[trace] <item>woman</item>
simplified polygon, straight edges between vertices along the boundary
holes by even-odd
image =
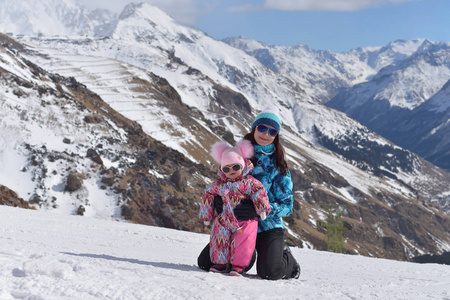
[[[284,151],[279,139],[279,134],[281,127],[281,121],[276,107],[270,107],[262,111],[255,119],[252,125],[252,131],[243,138],[249,140],[254,146],[255,154],[252,160],[255,167],[251,175],[262,182],[267,192],[272,211],[265,220],[259,219],[256,244],[257,258],[257,273],[261,278],[273,280],[294,278],[298,278],[300,274],[300,267],[293,256],[289,248],[284,244],[284,225],[281,218],[292,214],[293,204],[292,182],[285,158]],[[251,202],[247,201],[236,207],[234,213],[238,220],[244,220],[253,218],[256,214]],[[198,258],[199,267],[208,271],[212,264],[209,260],[209,245],[207,245]],[[215,207],[218,212],[222,210],[221,199],[215,198]],[[253,259],[246,271],[252,267],[254,261]]]

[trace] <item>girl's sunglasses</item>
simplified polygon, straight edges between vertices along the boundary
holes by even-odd
[[[263,133],[267,132],[268,130],[270,135],[270,136],[275,137],[277,134],[277,130],[276,130],[272,128],[270,128],[264,125],[259,125],[255,128],[257,128],[258,132]]]
[[[222,168],[222,170],[224,173],[228,173],[232,170],[231,169],[234,171],[239,171],[241,169],[241,165],[240,164],[236,164],[236,165],[231,166],[233,167],[228,167],[226,166]]]

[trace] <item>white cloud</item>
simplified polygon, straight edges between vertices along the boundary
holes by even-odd
[[[102,0],[79,0],[80,2],[88,8],[91,9],[101,8],[102,9],[108,9],[117,13],[120,13],[127,4],[134,1],[128,0],[112,0],[108,1]]]
[[[211,11],[218,1],[219,0],[210,0],[208,1],[200,0],[131,0],[80,0],[80,2],[90,9],[101,8],[108,9],[117,13],[120,13],[126,5],[132,2],[138,3],[145,2],[155,6],[161,9],[178,21],[192,25],[196,24],[198,18],[203,15]]]
[[[170,15],[176,20],[186,24],[195,25],[199,17],[211,11],[213,7],[217,1],[185,0],[145,0],[149,3],[158,7]]]
[[[263,5],[252,5],[248,4],[244,5],[230,7],[228,11],[239,12],[243,12],[263,10],[273,10],[296,11],[356,11],[373,7],[377,7],[392,4],[396,4],[414,1],[423,1],[421,0],[331,0],[333,1],[327,0],[265,0]]]
[[[233,6],[232,6],[226,9],[230,12],[244,12],[242,13],[256,11],[267,10],[264,5],[259,5],[247,4],[243,4],[245,5]]]

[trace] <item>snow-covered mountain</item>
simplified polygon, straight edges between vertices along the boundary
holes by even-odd
[[[387,102],[383,105],[393,108],[412,110],[426,101],[439,91],[450,78],[450,45],[444,44],[433,44],[428,41],[424,41],[414,54],[396,64],[392,64],[382,69],[372,78],[367,82],[356,85],[343,96],[337,96],[329,102],[329,106],[333,107],[337,106],[344,111],[354,116],[358,119],[364,119],[355,112],[366,110],[361,108],[361,106],[367,106],[369,102],[378,103]],[[371,118],[376,117],[373,121],[380,122],[381,119],[388,119],[378,115],[385,113],[383,109],[374,112]]]
[[[448,123],[449,109],[448,88],[446,84],[450,78],[450,45],[443,43],[432,43],[425,40],[415,53],[395,65],[391,65],[381,70],[370,81],[353,86],[334,97],[327,105],[347,113],[373,130],[401,146],[417,153],[433,163],[449,170],[450,166],[450,137],[445,129]],[[435,134],[438,130],[442,134]]]
[[[385,134],[404,147],[421,154],[428,160],[433,162],[438,165],[450,170],[450,83],[450,79],[440,91],[435,94],[425,102],[411,111],[398,115],[396,126]]]
[[[2,118],[0,133],[7,146],[0,157],[6,163],[1,171],[0,183],[16,192],[18,196],[45,208],[100,217],[124,218],[140,223],[201,232],[206,230],[197,220],[197,204],[204,187],[215,175],[208,152],[211,144],[220,139],[233,143],[243,136],[257,112],[271,102],[281,109],[284,124],[282,134],[291,168],[295,189],[295,211],[292,217],[286,219],[291,244],[324,249],[324,230],[317,226],[317,221],[325,217],[322,204],[339,204],[349,206],[344,220],[351,230],[346,233],[348,252],[401,259],[430,252],[437,253],[450,249],[449,218],[442,210],[447,206],[449,174],[377,135],[345,114],[326,107],[309,95],[289,77],[275,72],[244,52],[207,36],[197,29],[184,26],[155,7],[144,4],[129,4],[115,21],[105,24],[102,37],[25,37],[18,41],[2,35],[1,72],[4,76],[1,96]],[[434,206],[429,200],[434,196],[439,196],[441,208]]]
[[[423,116],[419,120],[415,117],[421,110],[416,114],[411,111],[427,101],[440,90],[450,78],[449,57],[449,43],[434,43],[425,39],[407,40],[397,40],[383,47],[360,48],[344,53],[334,53],[330,51],[317,51],[302,45],[289,47],[267,45],[245,37],[224,39],[227,43],[255,57],[268,67],[287,76],[304,88],[307,94],[331,107],[347,113],[368,127],[397,144],[420,155],[441,167],[449,169],[448,157],[450,150],[447,146],[450,142],[446,134],[435,135],[434,131],[445,127],[448,119],[441,113],[428,113],[426,121]],[[429,124],[424,131],[423,122]],[[408,128],[401,125],[408,122]],[[412,120],[418,120],[415,125]],[[429,143],[431,136],[433,141]]]
[[[256,41],[247,37],[239,37],[227,38],[223,41],[253,56],[266,66],[279,73],[287,76],[297,83],[313,98],[324,103],[328,101],[342,89],[368,80],[384,67],[397,63],[414,53],[423,42],[423,40],[397,40],[384,47],[372,47],[355,49],[345,53],[335,53],[331,51],[320,51],[312,49],[307,46],[299,44],[292,46],[275,46]]]

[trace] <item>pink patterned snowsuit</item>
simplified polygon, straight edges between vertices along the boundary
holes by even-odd
[[[200,209],[199,217],[201,221],[211,221],[213,220],[210,239],[210,254],[211,262],[215,264],[231,264],[235,266],[245,267],[249,265],[255,247],[258,222],[258,218],[244,221],[238,221],[234,215],[233,210],[243,199],[250,198],[253,202],[258,215],[265,211],[267,215],[270,213],[271,209],[266,192],[262,183],[250,175],[253,168],[253,164],[249,159],[245,159],[245,165],[241,176],[233,180],[227,178],[221,170],[218,172],[219,178],[205,189],[202,198]],[[215,212],[213,202],[216,195],[221,196],[223,201],[223,212],[214,218]]]

